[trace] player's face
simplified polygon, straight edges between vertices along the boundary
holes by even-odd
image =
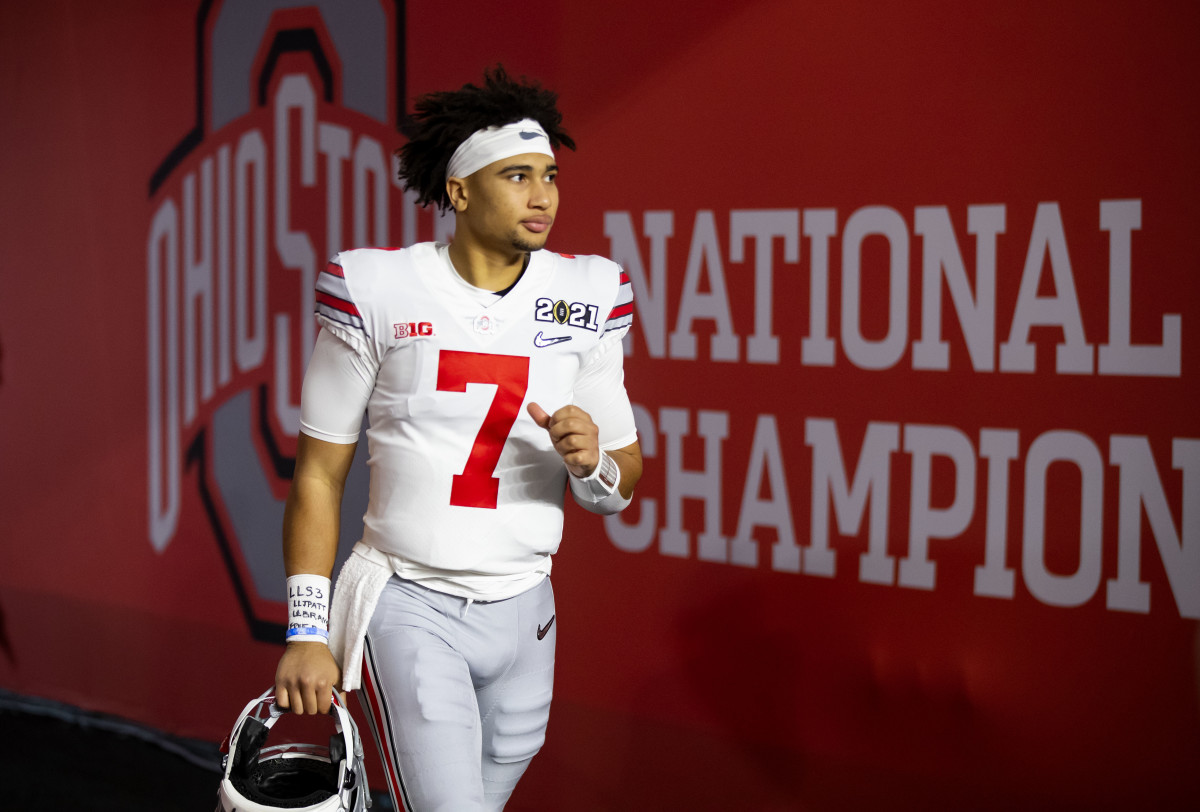
[[[471,231],[478,240],[502,250],[534,251],[544,247],[556,215],[558,203],[557,166],[551,157],[536,152],[503,159],[487,166],[469,176],[468,207]]]

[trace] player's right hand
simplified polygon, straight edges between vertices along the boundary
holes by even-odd
[[[281,708],[300,714],[329,713],[334,687],[340,683],[340,670],[328,646],[320,642],[289,642],[278,664],[275,680],[276,704]]]

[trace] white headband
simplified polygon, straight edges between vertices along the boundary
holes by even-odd
[[[482,168],[498,160],[526,153],[537,153],[554,157],[547,134],[537,121],[525,119],[515,123],[478,130],[460,144],[451,157],[447,169],[447,177],[465,178]]]

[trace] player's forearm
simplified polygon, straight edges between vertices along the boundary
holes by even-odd
[[[618,490],[625,499],[630,499],[643,471],[642,456],[638,442],[624,448],[611,450],[607,452],[617,465],[621,473],[618,485]]]
[[[293,484],[286,503],[283,526],[283,548],[286,575],[309,573],[330,576],[335,562],[340,524],[341,490],[326,482],[298,476]]]
[[[337,552],[340,523],[340,508],[346,478],[355,453],[355,444],[338,444],[319,440],[301,432],[298,439],[295,473],[286,504],[283,526],[283,548],[286,575],[308,573],[330,576]]]

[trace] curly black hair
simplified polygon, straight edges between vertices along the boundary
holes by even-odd
[[[500,126],[529,118],[537,121],[546,132],[553,150],[565,145],[574,151],[575,141],[561,128],[562,116],[556,107],[557,94],[523,77],[518,81],[510,78],[502,65],[485,71],[483,87],[467,83],[459,90],[434,92],[421,97],[415,102],[415,112],[408,116],[402,130],[409,140],[395,152],[400,161],[398,175],[406,188],[418,192],[418,203],[435,205],[444,210],[451,206],[445,187],[447,166],[456,148],[476,131],[492,126]]]

